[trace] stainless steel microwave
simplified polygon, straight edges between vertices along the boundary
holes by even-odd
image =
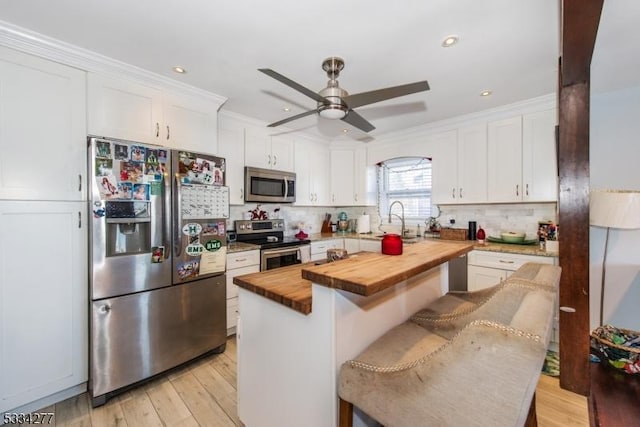
[[[295,202],[296,182],[296,173],[290,172],[251,167],[245,167],[245,201],[250,202],[279,203],[291,203]]]

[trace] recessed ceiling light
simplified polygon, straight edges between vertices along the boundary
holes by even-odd
[[[173,71],[180,74],[185,74],[187,72],[184,68],[179,66],[175,66],[174,68],[173,66]]]
[[[348,133],[350,131],[347,129],[342,129],[343,134],[344,133]]]
[[[485,97],[489,96],[493,93],[492,92],[491,90],[483,90],[480,94],[480,96]]]
[[[283,111],[288,112],[292,109],[290,107],[286,107],[286,106],[282,108]]]
[[[460,38],[456,35],[449,35],[443,40],[442,45],[444,47],[450,47],[458,43],[459,39]]]

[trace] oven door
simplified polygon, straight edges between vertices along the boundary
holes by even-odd
[[[260,271],[264,271],[296,264],[300,264],[302,260],[300,247],[294,247],[278,248],[261,250],[261,266]]]

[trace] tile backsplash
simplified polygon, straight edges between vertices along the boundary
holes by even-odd
[[[538,221],[552,221],[557,224],[557,203],[528,203],[526,204],[498,204],[476,205],[448,205],[440,207],[440,215],[438,219],[442,226],[449,226],[449,219],[454,218],[455,224],[451,227],[460,228],[468,228],[468,221],[476,221],[478,226],[483,228],[488,236],[494,236],[499,237],[502,231],[518,231],[526,233],[528,239],[537,237]]]
[[[522,231],[527,233],[527,238],[533,238],[537,235],[538,221],[550,220],[557,223],[557,203],[522,203],[518,204],[450,205],[440,206],[440,215],[438,220],[442,226],[449,226],[449,218],[455,219],[454,228],[468,228],[468,221],[476,221],[486,232],[490,236],[499,236],[501,231]],[[304,207],[287,204],[261,204],[261,209],[267,212],[271,219],[274,214],[274,209],[279,208],[278,216],[285,220],[286,229],[285,235],[295,235],[298,230],[297,226],[302,222],[304,231],[308,233],[319,233],[325,213],[331,213],[332,222],[336,221],[339,213],[343,211],[347,213],[348,218],[358,218],[363,212],[371,216],[371,231],[376,232],[383,219],[386,224],[386,218],[381,218],[376,207]],[[231,206],[229,228],[234,229],[233,220],[242,219],[243,213],[254,209],[257,204],[247,204],[242,206]],[[413,221],[407,220],[406,226],[410,229],[415,229],[418,223],[424,231],[424,221]]]

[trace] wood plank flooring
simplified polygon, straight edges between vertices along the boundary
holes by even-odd
[[[89,398],[86,393],[43,409],[38,412],[53,412],[55,416],[51,426],[96,427],[142,427],[151,426],[208,427],[243,426],[237,415],[236,382],[236,340],[233,336],[228,339],[225,353],[201,359],[113,398],[101,407],[91,408]],[[542,375],[536,390],[538,426],[545,427],[589,426],[586,398],[561,389],[557,378]]]

